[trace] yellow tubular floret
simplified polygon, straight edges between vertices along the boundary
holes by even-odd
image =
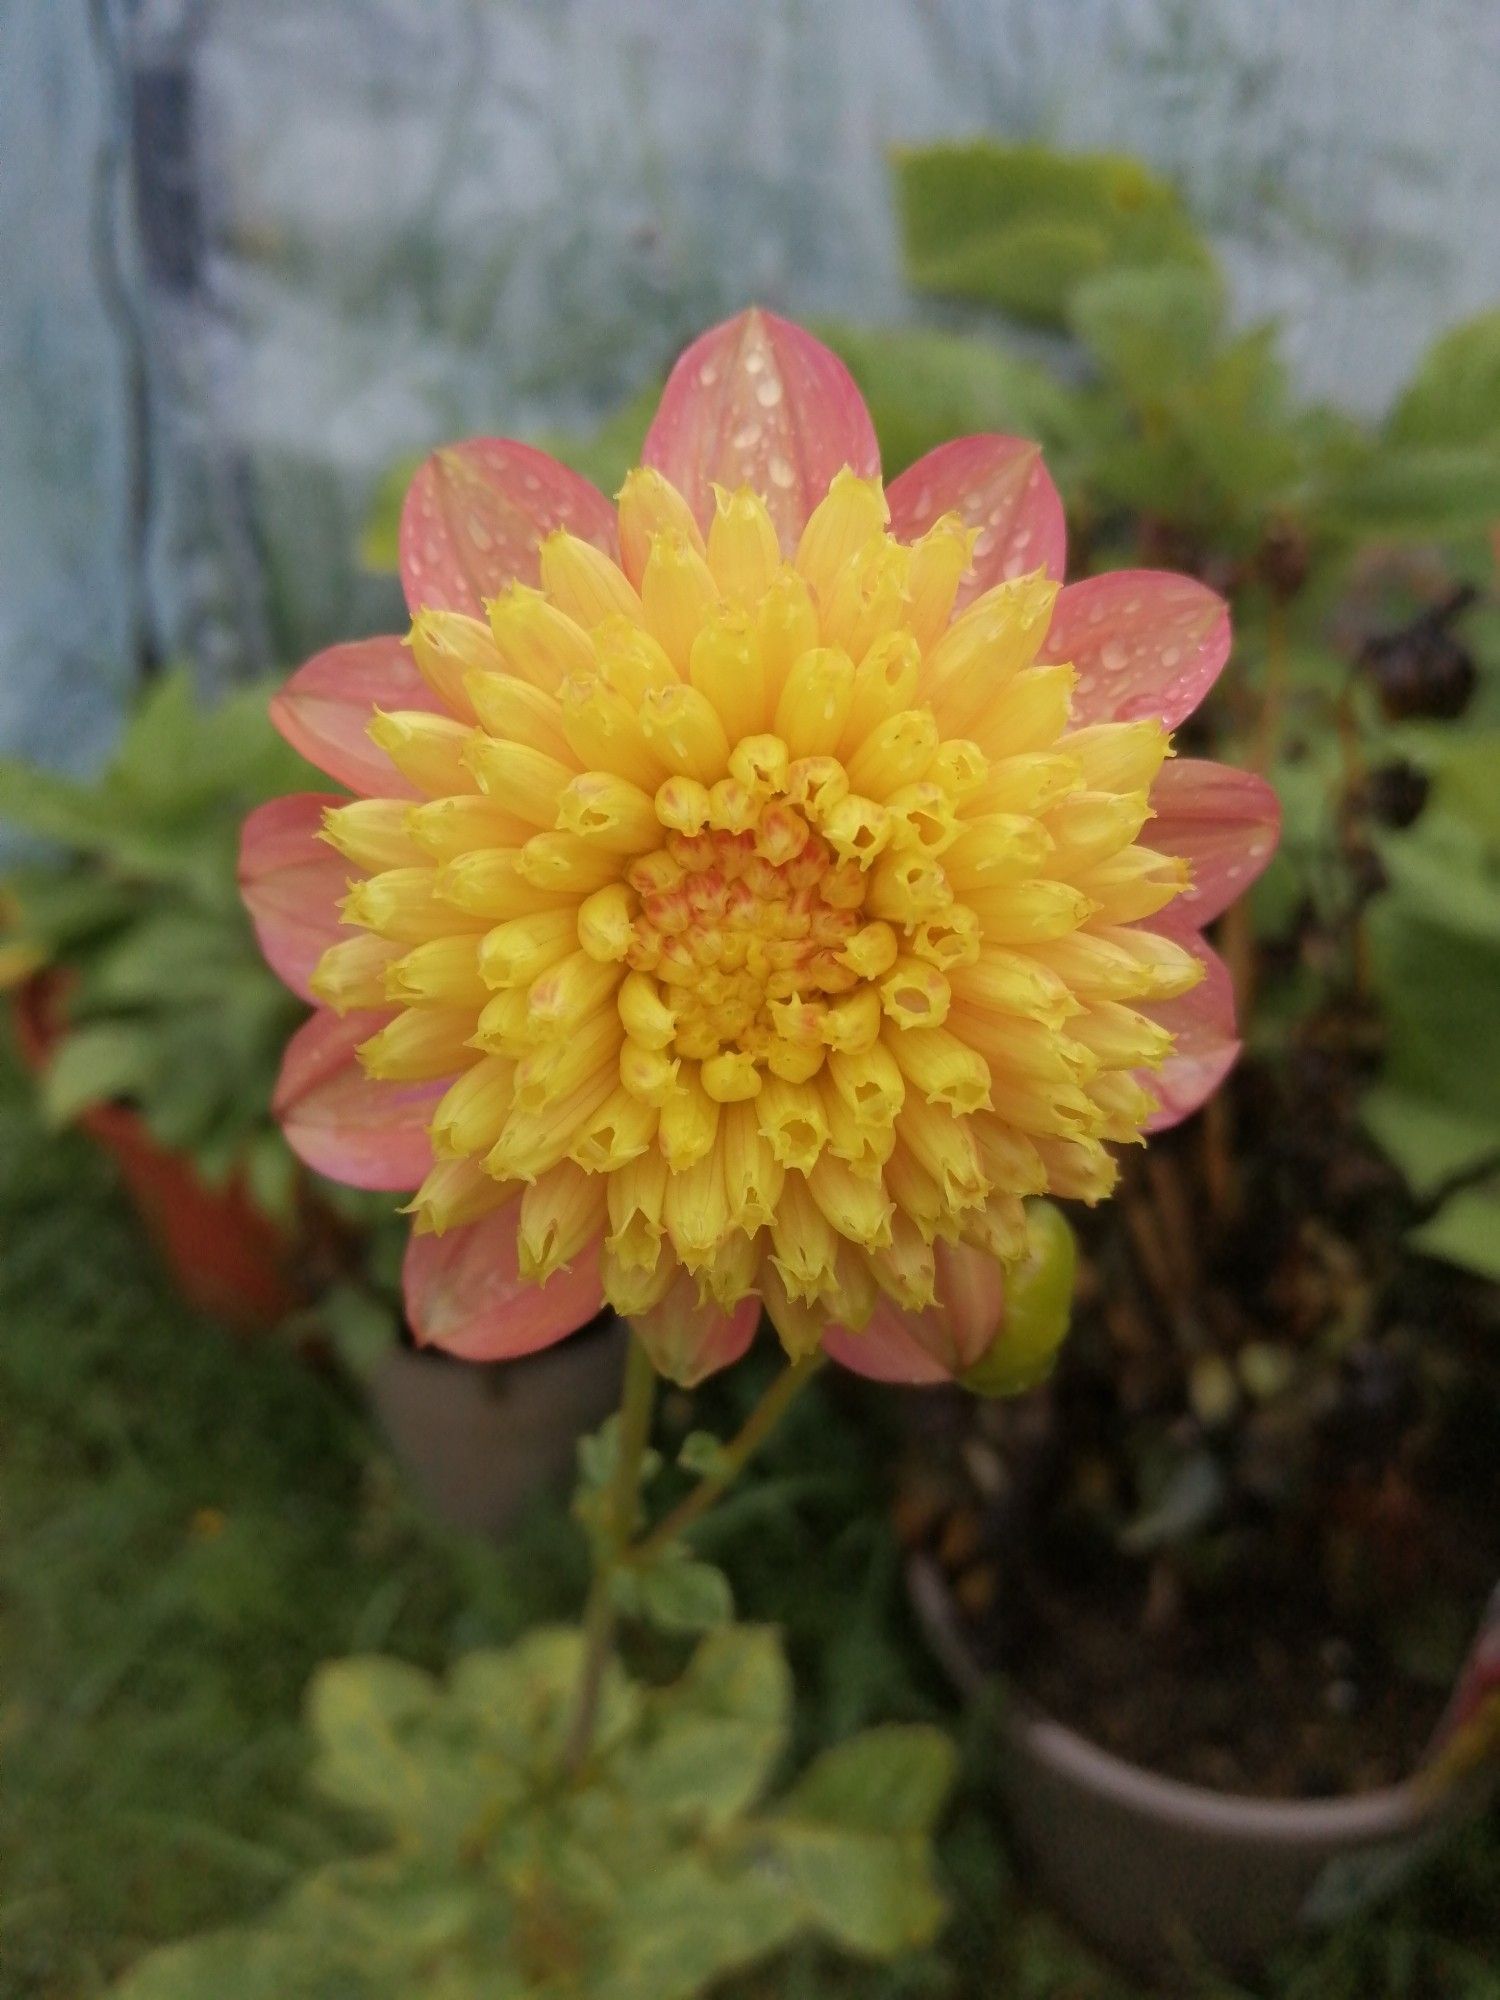
[[[521,1193],[517,1238],[518,1262],[521,1276],[540,1282],[566,1266],[600,1235],[607,1214],[604,1184],[569,1160],[561,1160]]]
[[[425,609],[415,616],[409,640],[413,656],[424,680],[448,710],[463,721],[472,722],[477,718],[466,686],[467,676],[474,671],[491,672],[501,670],[502,662],[487,623],[454,611]]]
[[[972,594],[977,532],[945,514],[911,547],[891,536],[880,481],[839,473],[787,559],[766,504],[747,490],[717,491],[707,529],[660,471],[637,468],[619,492],[619,561],[562,529],[540,544],[540,587],[510,586],[477,617],[423,609],[409,635],[414,662],[446,712],[378,712],[369,733],[417,798],[356,799],[326,812],[322,837],[350,864],[344,936],[318,960],[312,990],[330,1008],[396,1010],[357,1052],[372,1078],[445,1085],[430,1124],[434,1165],[409,1205],[419,1232],[457,1229],[514,1203],[521,1275],[536,1282],[594,1255],[615,1309],[643,1314],[671,1295],[708,1315],[759,1292],[788,1351],[810,1352],[830,1319],[858,1333],[883,1295],[912,1311],[936,1305],[943,1240],[1013,1263],[1027,1254],[1029,1197],[1106,1198],[1119,1175],[1113,1148],[1136,1141],[1157,1108],[1149,1078],[1174,1045],[1150,1011],[1205,976],[1197,951],[1144,927],[1188,884],[1188,864],[1150,849],[1151,790],[1171,742],[1155,721],[1071,727],[1078,676],[1068,663],[1039,663],[1058,587],[1038,570]]]
[[[645,621],[640,597],[616,564],[591,544],[559,529],[544,538],[539,549],[539,564],[543,586],[554,606],[586,631],[610,616],[622,616],[638,624]]]
[[[420,791],[430,797],[475,790],[475,780],[465,758],[475,731],[453,718],[417,711],[385,712],[377,709],[368,731],[371,741],[388,756],[398,772]]]
[[[703,539],[689,506],[665,477],[653,468],[637,467],[628,473],[618,496],[618,509],[622,567],[628,579],[639,588],[657,536],[669,532],[678,536],[700,557],[704,551]]]

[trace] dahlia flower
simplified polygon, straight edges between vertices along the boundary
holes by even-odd
[[[754,310],[703,335],[680,359],[617,506],[549,456],[511,440],[472,440],[435,452],[413,479],[399,533],[409,633],[333,646],[296,672],[271,708],[281,734],[350,793],[279,799],[247,822],[240,879],[269,961],[317,1010],[288,1047],[275,1108],[299,1157],[335,1180],[411,1194],[405,1294],[415,1335],[472,1359],[518,1356],[559,1339],[608,1303],[632,1320],[662,1371],[689,1383],[744,1352],[764,1306],[786,1347],[902,1382],[963,1376],[1003,1341],[1004,1271],[1028,1254],[1028,1197],[1106,1197],[1119,1172],[1113,1150],[1194,1110],[1237,1054],[1230,980],[1200,933],[1269,859],[1277,806],[1261,779],[1172,754],[1171,732],[1207,693],[1229,652],[1227,608],[1196,580],[1148,571],[1108,574],[1063,589],[1064,513],[1034,444],[980,435],[939,447],[883,489],[871,418],[839,359],[799,328]]]

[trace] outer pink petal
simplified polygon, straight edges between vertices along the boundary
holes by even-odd
[[[872,1379],[922,1386],[950,1380],[975,1364],[991,1347],[1004,1316],[1004,1274],[997,1260],[970,1246],[939,1242],[935,1247],[937,1305],[922,1311],[904,1309],[882,1298],[864,1329],[857,1333],[842,1327],[829,1327],[823,1344],[832,1358]]]
[[[311,1168],[347,1185],[376,1190],[410,1190],[419,1185],[433,1163],[427,1123],[446,1085],[442,1082],[416,1084],[375,1081],[363,1075],[353,1049],[393,1017],[390,1011],[356,1012],[341,1017],[323,1009],[308,1019],[288,1043],[273,1099],[273,1110],[293,1151]]]
[[[1196,580],[1168,572],[1135,570],[1111,573],[1069,586],[1059,594],[1050,631],[1039,656],[1045,661],[1072,662],[1079,671],[1073,710],[1074,726],[1155,717],[1175,728],[1203,699],[1226,663],[1230,644],[1229,610],[1221,598]]]
[[[1234,988],[1225,963],[1196,930],[1161,923],[1155,926],[1192,950],[1206,966],[1205,980],[1184,996],[1141,1009],[1171,1031],[1176,1039],[1174,1050],[1159,1070],[1139,1072],[1139,1081],[1160,1100],[1161,1109],[1147,1124],[1148,1132],[1171,1128],[1196,1111],[1221,1083],[1240,1054],[1241,1044],[1236,1035]]]
[[[517,1249],[519,1203],[512,1203],[479,1221],[439,1236],[412,1236],[402,1271],[408,1321],[417,1340],[473,1361],[511,1360],[555,1343],[591,1319],[603,1305],[598,1242],[541,1285],[520,1277]]]
[[[748,484],[767,504],[785,551],[794,548],[808,517],[843,466],[867,478],[880,472],[879,450],[869,412],[849,372],[837,356],[801,328],[755,308],[706,332],[686,350],[673,368],[643,448],[643,461],[661,471],[688,501],[705,528],[714,513],[713,483],[732,488]]]
[[[271,800],[248,815],[242,829],[238,869],[238,883],[263,952],[273,971],[302,999],[314,999],[307,980],[326,947],[348,932],[339,920],[338,907],[349,882],[349,864],[318,837],[325,809],[343,802],[342,795],[302,793]]]
[[[281,735],[310,762],[360,795],[411,798],[421,796],[366,735],[375,707],[441,712],[441,704],[422,678],[404,641],[391,635],[328,647],[296,671],[269,704],[270,719]]]
[[[1036,443],[1003,435],[980,434],[945,443],[918,460],[893,482],[888,492],[893,532],[906,543],[916,540],[943,514],[955,510],[969,527],[978,531],[972,563],[956,597],[956,610],[999,582],[1040,568],[1060,582],[1065,570],[1066,528],[1062,504]]]
[[[745,1299],[728,1314],[699,1304],[697,1281],[682,1270],[661,1302],[647,1313],[634,1316],[629,1323],[640,1338],[658,1372],[685,1389],[694,1387],[708,1376],[742,1358],[752,1342],[759,1323],[761,1309],[758,1297]]]
[[[1192,885],[1171,907],[1199,927],[1213,919],[1241,895],[1262,872],[1274,853],[1280,831],[1280,805],[1270,785],[1257,775],[1205,760],[1172,759],[1161,769],[1150,800],[1156,815],[1144,837],[1153,849],[1186,857],[1192,865]]]
[[[539,577],[538,546],[545,536],[560,527],[612,553],[616,545],[616,515],[608,500],[588,481],[538,449],[511,440],[480,438],[445,446],[429,456],[415,475],[404,501],[399,531],[400,570],[409,610],[431,607],[482,616],[485,602],[516,581],[534,585]]]

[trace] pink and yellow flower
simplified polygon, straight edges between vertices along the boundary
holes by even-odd
[[[561,1338],[608,1302],[632,1319],[666,1372],[690,1382],[744,1352],[763,1303],[786,1346],[904,1382],[962,1375],[1002,1337],[1004,1270],[1028,1252],[1027,1197],[1103,1198],[1118,1176],[1113,1149],[1192,1112],[1237,1055],[1230,980],[1200,931],[1260,872],[1276,843],[1276,801],[1259,778],[1171,754],[1171,732],[1208,692],[1229,652],[1226,606],[1193,579],[1135,570],[1063,587],[1064,514],[1035,445],[996,435],[941,446],[883,489],[874,429],[838,358],[797,327],[754,311],[705,334],[680,358],[618,506],[548,456],[508,440],[473,440],[436,452],[412,482],[399,535],[410,633],[331,647],[294,674],[271,710],[282,735],[351,793],[284,798],[245,827],[241,880],[269,962],[319,1009],[290,1044],[275,1105],[292,1147],[314,1169],[358,1186],[412,1192],[405,1293],[417,1336],[473,1359],[519,1356]]]

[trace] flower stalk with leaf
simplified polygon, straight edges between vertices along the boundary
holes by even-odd
[[[806,1931],[878,1957],[930,1938],[941,1916],[927,1854],[951,1753],[930,1728],[879,1728],[835,1746],[769,1805],[764,1790],[785,1748],[789,1682],[772,1634],[729,1624],[729,1588],[686,1539],[827,1358],[882,1380],[1012,1392],[1045,1374],[1067,1322],[1073,1244],[1049,1195],[1098,1201],[1115,1183],[1114,1148],[1197,1107],[1236,1055],[1231,987],[1200,931],[1253,877],[1275,844],[1275,802],[1261,780],[1171,756],[1170,735],[1224,666],[1229,626],[1222,602],[1190,579],[1135,571],[1062,590],[1062,511],[1034,445],[980,436],[939,448],[884,490],[868,412],[841,362],[799,329],[755,311],[707,333],[679,361],[620,505],[527,446],[483,439],[434,454],[412,482],[400,533],[411,633],[332,648],[297,673],[272,708],[287,739],[356,796],[304,795],[263,807],[246,825],[240,879],[270,963],[319,1009],[290,1045],[276,1103],[293,1149],[336,1179],[411,1193],[405,1300],[416,1337],[472,1359],[515,1358],[555,1342],[611,1304],[632,1326],[620,1413],[583,1447],[579,1510],[595,1555],[583,1626],[463,1660],[444,1687],[394,1661],[326,1668],[313,1698],[326,1787],[385,1825],[387,1848],[312,1876],[260,1928],[158,1954],[129,1985],[130,2000],[221,1990],[371,1995],[689,1997]],[[657,1377],[689,1387],[745,1354],[766,1311],[788,1358],[733,1439],[694,1435],[680,1457],[699,1484],[649,1525]],[[611,1642],[620,1617],[703,1638],[679,1680],[663,1687],[628,1679]]]

